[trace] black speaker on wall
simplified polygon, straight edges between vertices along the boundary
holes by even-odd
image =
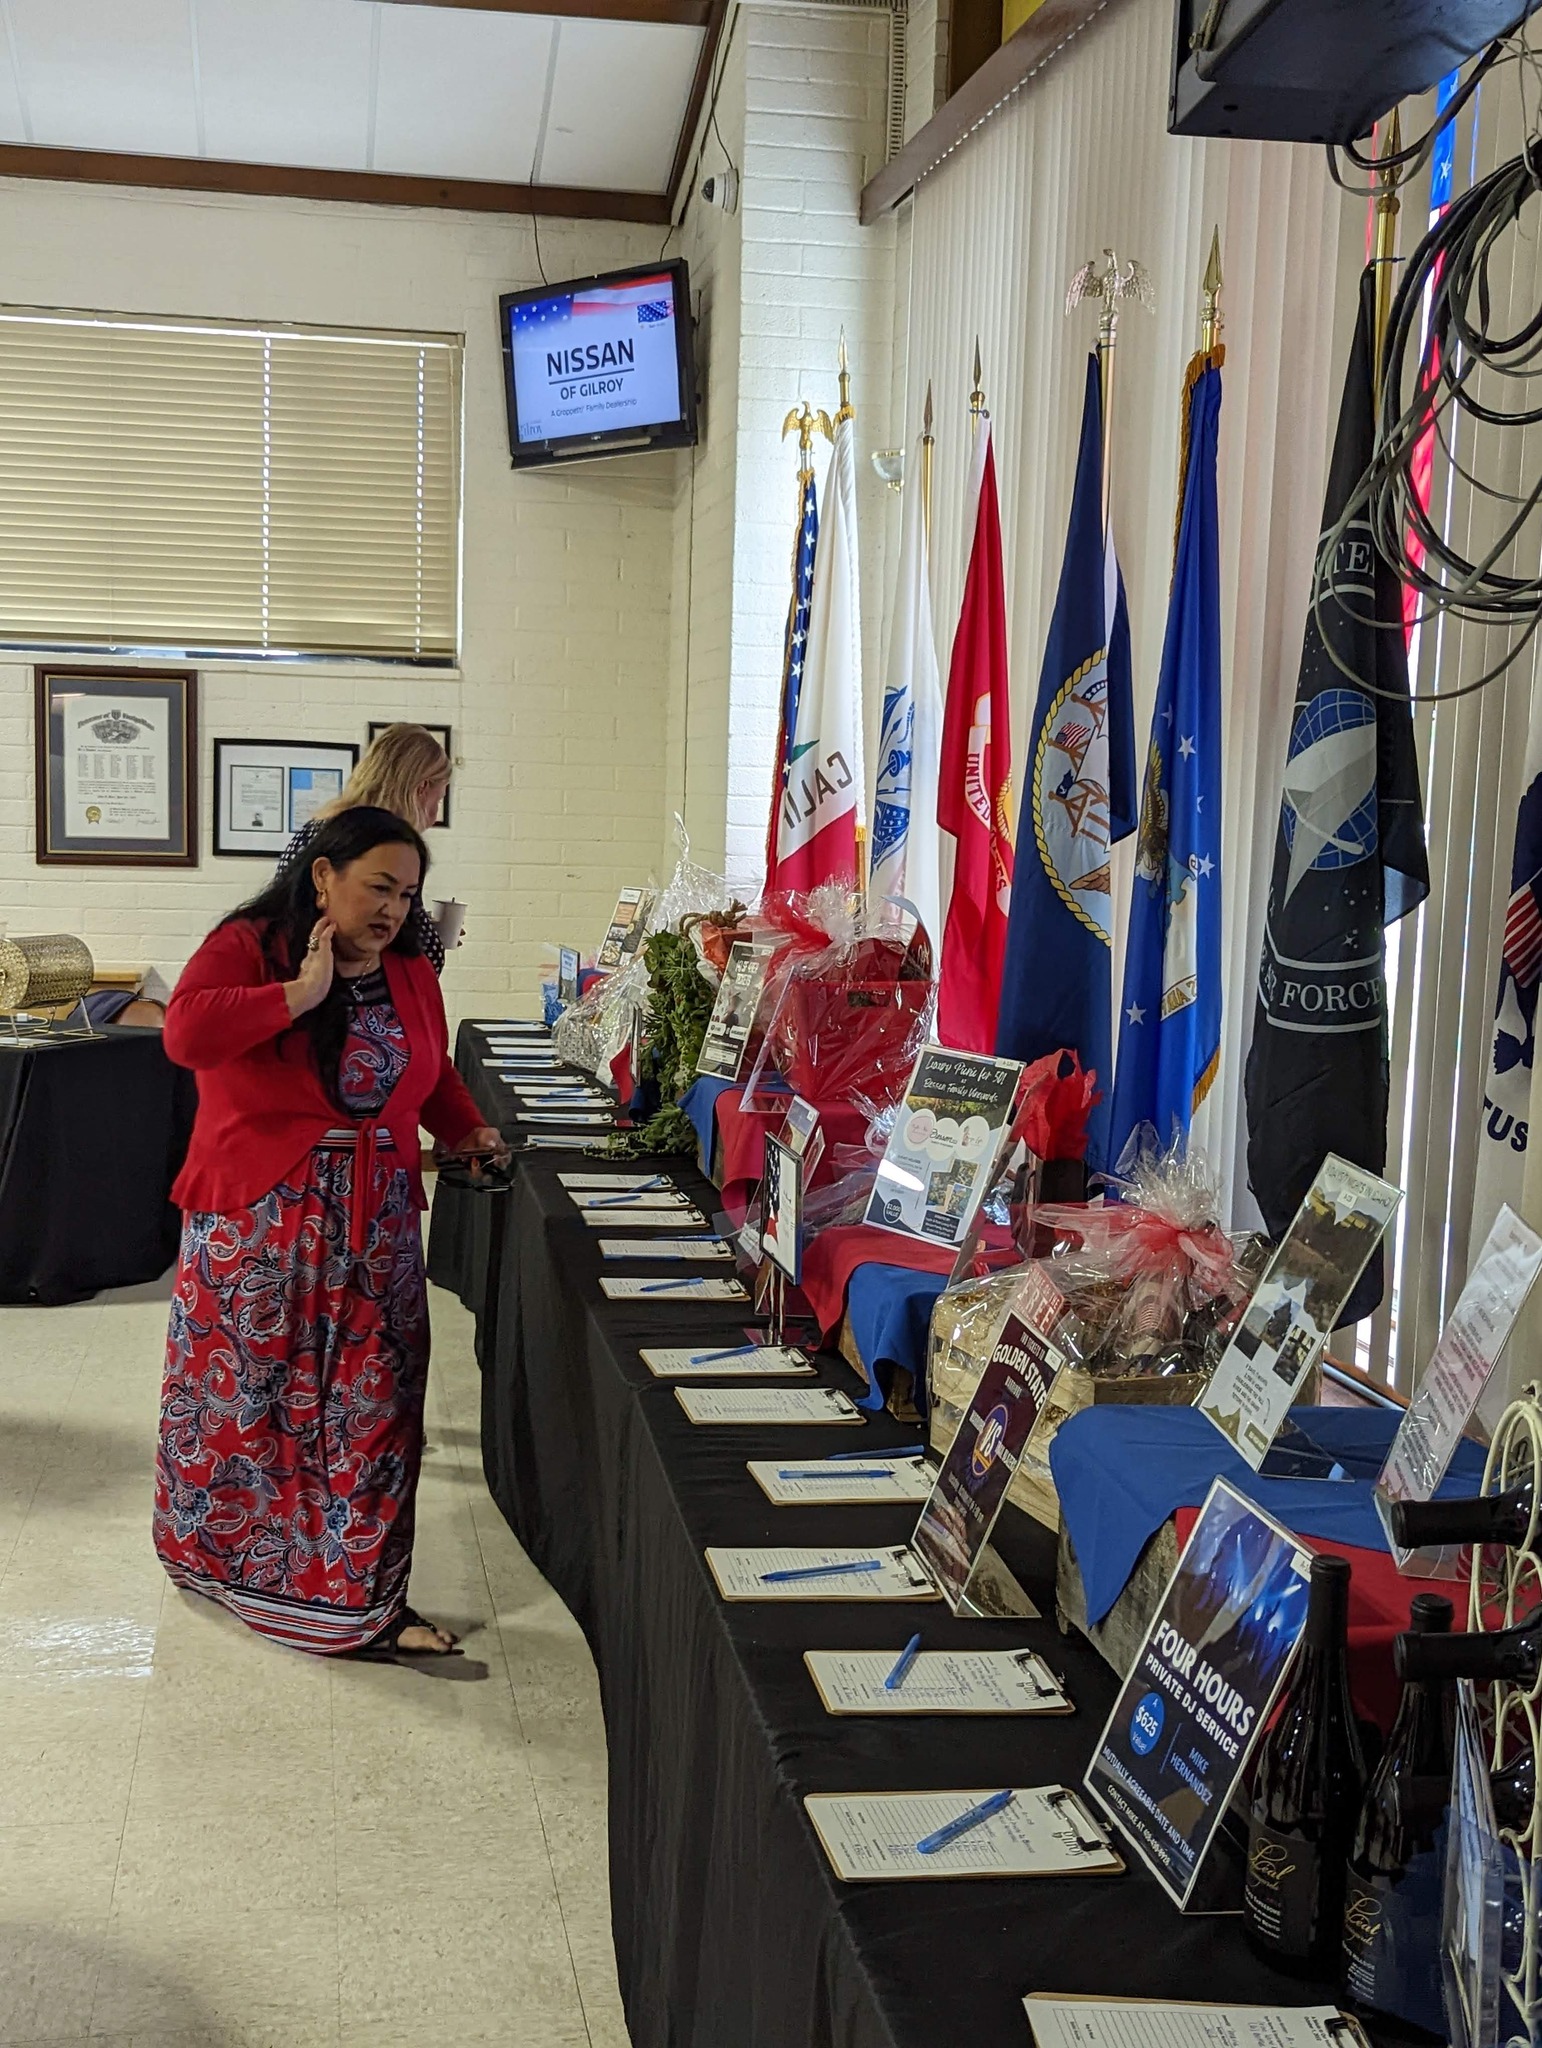
[[[1377,118],[1407,96],[1431,89],[1446,73],[1523,20],[1542,0],[1176,0],[1169,132],[1317,143],[1352,141],[1367,136]]]

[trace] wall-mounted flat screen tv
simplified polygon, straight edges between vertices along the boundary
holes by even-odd
[[[504,294],[499,303],[511,455],[516,468],[642,448],[692,445],[696,439],[696,384],[688,266],[682,260]]]

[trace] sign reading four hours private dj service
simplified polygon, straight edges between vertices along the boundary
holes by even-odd
[[[679,420],[681,412],[672,275],[664,273],[611,286],[597,284],[513,305],[510,326],[520,441],[527,444],[576,434],[655,426]]]
[[[1309,1560],[1292,1535],[1219,1479],[1213,1484],[1177,1569],[1097,1745],[1084,1782],[1180,1906],[1186,1905],[1227,1803],[1263,1727],[1306,1618]]]

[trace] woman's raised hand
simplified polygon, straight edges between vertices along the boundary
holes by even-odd
[[[291,1018],[296,1019],[317,1007],[326,997],[332,985],[334,970],[332,943],[336,927],[331,919],[322,916],[313,929],[297,976],[283,986]]]

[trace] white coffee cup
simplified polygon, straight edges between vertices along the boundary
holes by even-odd
[[[466,915],[466,905],[454,899],[441,899],[434,902],[432,908],[432,918],[446,953],[454,949],[460,944]]]

